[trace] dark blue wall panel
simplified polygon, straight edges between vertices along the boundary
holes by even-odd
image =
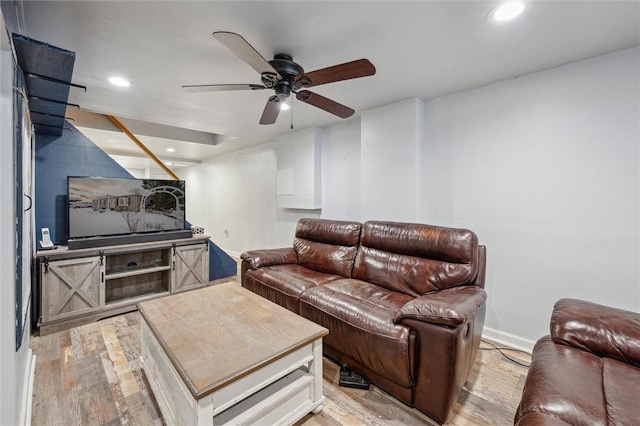
[[[35,159],[35,210],[37,241],[41,238],[40,229],[47,226],[50,231],[52,241],[57,244],[65,244],[68,239],[67,208],[67,176],[87,176],[117,178],[131,178],[131,174],[123,168],[79,131],[66,121],[62,136],[36,134]],[[237,271],[236,262],[222,250],[210,241],[209,248],[210,279],[216,279],[236,275]]]
[[[209,274],[210,280],[228,277],[237,274],[237,264],[235,260],[229,256],[221,249],[209,240]]]
[[[73,126],[66,121],[62,136],[36,134],[35,159],[35,208],[37,240],[41,238],[40,231],[43,227],[49,228],[52,241],[57,244],[65,244],[68,238],[67,209],[67,176],[87,176],[121,178],[129,178],[133,176],[129,173]]]

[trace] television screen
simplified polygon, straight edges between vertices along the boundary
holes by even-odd
[[[172,180],[75,177],[68,177],[68,212],[69,238],[77,238],[181,230],[186,229],[185,214],[185,182]]]

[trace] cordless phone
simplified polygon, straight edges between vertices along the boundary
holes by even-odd
[[[50,237],[50,233],[48,228],[42,228],[42,239],[40,243],[42,249],[49,249],[54,248],[54,246],[52,242]]]

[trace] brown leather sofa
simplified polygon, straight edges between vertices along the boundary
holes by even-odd
[[[476,357],[484,321],[486,295],[484,288],[486,252],[474,233],[468,230],[437,227],[427,225],[372,221],[364,223],[308,219],[302,219],[298,223],[292,248],[248,251],[242,255],[241,281],[244,287],[297,313],[329,329],[331,333],[322,341],[325,354],[340,363],[345,364],[406,404],[418,409],[437,422],[444,423],[449,415]]]
[[[513,422],[519,426],[544,425],[574,425],[578,426],[615,425],[640,425],[640,314],[575,299],[561,299],[555,304],[551,319],[551,335],[541,338],[536,344],[532,353],[532,361],[524,387],[523,394]]]

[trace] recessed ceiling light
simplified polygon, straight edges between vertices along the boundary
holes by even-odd
[[[172,162],[168,161],[167,160],[164,164],[168,166],[171,166],[172,164]]]
[[[175,149],[173,148],[166,148],[166,151],[169,152],[175,152]]]
[[[113,85],[120,87],[127,87],[131,86],[131,82],[126,79],[122,77],[117,76],[113,76],[108,78],[108,81]]]
[[[487,18],[491,23],[500,23],[509,21],[519,16],[528,9],[531,3],[530,0],[511,0],[503,2],[491,10]]]

